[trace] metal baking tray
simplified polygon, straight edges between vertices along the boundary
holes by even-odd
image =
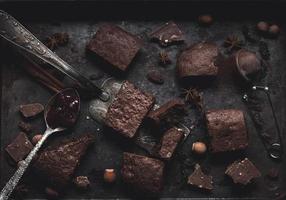
[[[128,79],[140,88],[155,95],[157,103],[161,104],[174,97],[179,96],[181,87],[176,78],[175,73],[176,57],[181,50],[187,46],[203,40],[216,42],[224,52],[222,45],[224,40],[228,35],[233,34],[243,37],[241,29],[245,25],[254,26],[259,20],[266,20],[278,23],[281,27],[281,33],[278,39],[264,39],[269,46],[271,57],[270,62],[271,66],[266,79],[267,83],[270,88],[275,110],[282,133],[285,133],[286,119],[286,92],[285,88],[286,84],[286,33],[285,14],[286,3],[280,2],[276,3],[263,1],[259,2],[232,1],[232,3],[215,1],[207,2],[186,1],[174,2],[167,1],[105,2],[100,1],[90,2],[46,2],[19,1],[17,2],[0,2],[0,8],[11,14],[21,22],[33,33],[42,40],[56,32],[67,32],[70,36],[70,41],[67,46],[61,47],[56,50],[57,54],[88,77],[92,74],[103,73],[104,77],[113,76],[119,79]],[[246,151],[219,156],[209,155],[202,158],[190,157],[191,162],[199,162],[214,178],[214,190],[210,193],[195,190],[187,185],[182,173],[182,155],[190,155],[192,143],[197,140],[204,139],[206,135],[205,124],[201,120],[186,141],[180,148],[172,162],[168,163],[165,178],[165,187],[159,198],[227,198],[250,199],[273,199],[275,195],[269,188],[269,183],[265,180],[265,176],[272,167],[280,168],[280,175],[276,183],[282,192],[286,190],[286,174],[285,170],[286,164],[285,157],[279,162],[275,162],[268,157],[252,121],[242,100],[242,91],[226,67],[209,87],[203,89],[204,104],[207,109],[228,108],[236,108],[241,109],[245,112],[250,140],[249,147]],[[88,102],[83,101],[80,119],[73,131],[68,133],[60,133],[50,139],[48,143],[55,143],[62,139],[88,132],[96,134],[96,143],[84,158],[75,175],[86,175],[90,177],[91,183],[91,188],[85,192],[79,191],[73,186],[68,187],[62,198],[67,199],[90,198],[96,199],[103,198],[149,198],[148,194],[140,194],[134,193],[118,179],[115,185],[105,185],[102,180],[101,173],[105,168],[115,168],[119,173],[121,162],[122,152],[127,151],[145,154],[147,153],[133,144],[127,144],[123,141],[103,131],[101,125],[88,118]],[[17,109],[20,104],[32,102],[39,102],[45,104],[52,93],[29,77],[17,62],[18,56],[6,46],[5,42],[1,41],[0,53],[1,77],[1,154],[0,158],[1,180],[1,189],[16,169],[8,163],[6,154],[4,149],[19,132],[16,124],[22,119]],[[105,70],[105,66],[86,54],[85,47],[96,31],[101,22],[112,22],[141,37],[146,43],[125,75],[111,74]],[[227,165],[237,159],[242,159],[247,156],[261,171],[262,177],[247,187],[235,187],[224,174]],[[155,43],[150,42],[147,36],[150,31],[169,20],[174,20],[186,34],[186,42],[182,45],[175,45],[164,48]],[[31,169],[24,178],[24,182],[29,186],[29,192],[27,197],[32,199],[45,198],[44,189],[45,185],[38,181]],[[147,72],[154,68],[160,70],[166,77],[164,85],[155,85],[146,79]],[[203,13],[211,13],[216,21],[209,28],[199,26],[197,22],[197,16]],[[189,127],[199,120],[199,112],[192,106],[188,106],[188,116],[184,123]],[[163,50],[167,51],[173,63],[165,68],[158,66],[158,53]],[[44,123],[42,118],[36,118],[32,122],[38,128],[38,132],[44,131]],[[257,51],[257,45],[247,44],[247,48]]]

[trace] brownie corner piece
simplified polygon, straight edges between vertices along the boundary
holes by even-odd
[[[204,174],[199,164],[197,164],[196,163],[194,172],[188,177],[188,184],[198,188],[207,190],[209,191],[213,190],[213,183],[212,176],[211,176]]]
[[[144,92],[135,87],[131,82],[125,81],[122,85],[119,91],[112,102],[108,108],[105,119],[105,124],[109,127],[126,137],[131,138],[134,136],[137,130],[141,124],[144,118],[152,107],[154,103],[155,99],[152,95]]]
[[[245,149],[248,145],[248,135],[243,112],[241,110],[231,109],[226,109],[224,110],[210,110],[206,112],[206,121],[207,125],[208,133],[210,137],[210,148],[213,153],[230,151],[239,150]]]
[[[162,190],[163,186],[163,182],[164,164],[162,161],[152,158],[140,155],[138,155],[131,153],[124,152],[123,155],[123,162],[121,172],[122,177],[124,182],[143,192],[158,193]]]
[[[99,28],[95,35],[87,45],[88,50],[95,53],[109,63],[114,66],[123,71],[125,71],[128,67],[137,53],[139,51],[143,44],[142,40],[128,32],[118,26],[111,24],[102,24]]]
[[[261,174],[260,172],[248,158],[243,159],[245,160],[240,161],[236,161],[228,166],[226,172],[225,170],[225,174],[232,178],[234,183],[238,183],[243,185],[247,185],[249,183],[255,178],[257,178],[261,176]]]

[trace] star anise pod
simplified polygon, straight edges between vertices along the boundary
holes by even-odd
[[[167,52],[163,51],[159,53],[160,64],[165,65],[172,63],[171,62],[170,58],[169,57]]]
[[[227,37],[224,42],[224,46],[230,50],[230,51],[234,50],[241,49],[244,44],[245,43],[241,40],[240,39],[239,37],[234,35],[231,35]]]
[[[195,88],[190,88],[188,89],[182,89],[182,95],[184,95],[184,98],[186,102],[191,102],[195,104],[201,111],[203,107],[203,102],[202,93],[200,92]]]
[[[69,35],[66,33],[56,33],[46,39],[45,44],[46,46],[52,50],[56,49],[58,46],[62,46],[66,44],[69,40]]]

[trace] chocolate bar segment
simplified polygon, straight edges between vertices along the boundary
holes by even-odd
[[[229,166],[228,166],[226,171],[225,172],[226,175],[230,176],[233,180],[234,183],[238,183],[241,184],[246,185],[251,182],[252,179],[257,178],[261,176],[261,174],[259,171],[248,158],[243,159],[245,160],[240,161],[236,161]]]
[[[24,132],[20,132],[14,140],[7,146],[5,150],[16,163],[24,159],[30,152],[33,149],[33,145],[32,144],[25,133]]]
[[[70,139],[57,146],[48,148],[41,153],[38,158],[34,165],[34,166],[38,173],[47,178],[52,185],[58,187],[65,187],[71,179],[77,166],[80,164],[81,159],[86,152],[87,148],[95,141],[95,137],[90,134],[86,134],[76,138]]]
[[[26,118],[34,117],[35,116],[39,114],[44,111],[44,106],[42,104],[38,103],[30,103],[32,104],[20,105],[20,111],[22,115]]]
[[[110,24],[105,24],[100,26],[94,37],[87,46],[87,49],[95,53],[114,66],[123,71],[125,71],[139,50],[142,46],[142,41],[138,38],[130,33],[117,26]]]
[[[160,147],[158,151],[158,154],[160,158],[166,160],[170,160],[174,153],[176,149],[176,148],[183,137],[183,132],[179,130],[180,129],[174,127],[166,131],[163,136],[160,143]]]
[[[115,98],[109,107],[105,118],[105,122],[108,127],[110,127],[124,136],[130,138],[134,136],[137,130],[142,122],[143,118],[147,115],[149,111],[152,108],[155,98],[151,95],[143,92],[136,88],[134,85],[127,81],[125,81],[121,87]]]
[[[164,163],[161,161],[156,159],[130,153],[125,152],[123,155],[123,165],[121,170],[122,178],[125,183],[129,184],[135,188],[146,192],[157,193],[161,191],[163,186],[163,179]]]
[[[204,174],[199,164],[197,164],[196,163],[194,172],[188,177],[188,184],[189,184],[198,188],[204,189],[207,190],[211,190],[213,189],[213,185],[212,176],[207,176],[209,175]]]
[[[241,110],[229,109],[227,110],[210,110],[206,112],[206,118],[208,131],[210,138],[210,148],[213,153],[245,149],[248,145],[248,141],[247,130],[246,126],[243,112]]]

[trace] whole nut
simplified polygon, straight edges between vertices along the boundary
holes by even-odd
[[[206,152],[207,148],[205,144],[202,142],[195,142],[194,144],[193,142],[192,149],[193,151],[198,154],[202,154]]]
[[[77,176],[74,181],[75,185],[79,188],[84,189],[88,188],[88,187],[90,184],[90,182],[87,176]]]
[[[48,198],[53,199],[57,199],[59,195],[58,192],[51,188],[47,187],[45,189],[45,193],[47,194]]]
[[[277,37],[279,35],[280,31],[280,27],[278,25],[274,24],[270,26],[269,29],[269,34],[274,37]]]
[[[200,15],[198,18],[199,23],[203,25],[209,25],[213,23],[213,17],[211,15],[205,14],[204,15]]]
[[[105,169],[104,174],[104,181],[108,183],[111,183],[115,182],[116,178],[116,174],[114,169]]]
[[[44,135],[38,134],[34,136],[33,135],[32,142],[34,145],[37,144],[42,137]]]
[[[261,21],[259,22],[258,22],[256,27],[259,32],[264,33],[268,32],[269,28],[269,24],[267,22]]]

